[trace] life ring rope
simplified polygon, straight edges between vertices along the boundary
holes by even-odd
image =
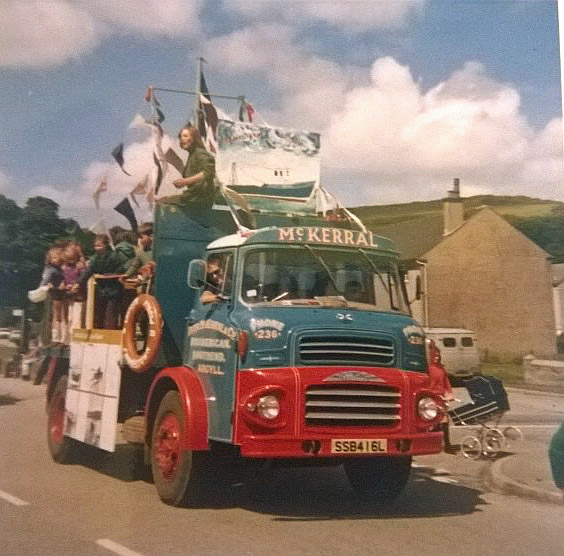
[[[123,354],[125,362],[133,372],[140,373],[146,372],[151,366],[157,354],[162,337],[163,321],[161,308],[155,297],[147,294],[140,294],[133,301],[126,312],[122,334]],[[142,312],[146,313],[148,320],[148,327],[147,340],[145,348],[141,353],[138,353],[135,339],[136,325],[139,316]]]

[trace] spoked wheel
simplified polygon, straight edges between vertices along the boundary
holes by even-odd
[[[504,448],[505,443],[504,434],[498,429],[494,428],[486,431],[484,437],[484,444],[483,449],[485,454],[489,456],[494,456],[500,451]]]
[[[345,462],[345,471],[351,486],[359,498],[376,501],[388,501],[397,497],[403,490],[409,478],[412,460],[411,456],[394,457],[352,458]]]
[[[178,392],[170,391],[164,397],[159,407],[153,429],[151,451],[151,466],[155,486],[162,501],[170,505],[175,506],[195,503],[200,493],[201,481],[200,471],[202,454],[187,450],[182,446],[185,433],[185,418]]]
[[[47,431],[48,445],[52,458],[59,463],[70,463],[75,459],[76,453],[76,444],[71,438],[64,436],[65,424],[65,401],[68,379],[68,375],[63,375],[58,380],[55,386],[49,406]]]
[[[482,444],[478,437],[470,435],[463,438],[461,442],[461,451],[462,455],[468,459],[475,460],[479,459],[481,457],[483,449]]]
[[[503,435],[505,439],[505,444],[506,448],[510,448],[512,443],[522,441],[523,439],[523,434],[521,430],[517,427],[513,426],[506,426],[503,431]]]

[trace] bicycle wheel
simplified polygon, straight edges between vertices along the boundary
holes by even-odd
[[[509,448],[512,442],[517,442],[523,440],[523,434],[521,430],[517,427],[513,426],[508,426],[504,428],[503,433],[505,439],[506,447]]]
[[[505,442],[503,433],[499,429],[493,428],[487,430],[484,435],[484,453],[489,456],[493,456],[503,449]]]
[[[461,451],[462,455],[468,459],[475,460],[479,459],[482,454],[482,444],[478,437],[470,435],[463,438],[461,442]]]

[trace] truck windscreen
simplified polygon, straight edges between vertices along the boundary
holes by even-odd
[[[315,250],[304,246],[282,248],[257,249],[248,253],[245,258],[241,294],[243,301],[250,304],[279,302],[285,304],[296,305],[321,299],[335,298],[336,302],[345,300],[349,306],[367,310],[408,312],[407,306],[400,283],[396,261],[386,257],[378,257],[366,252],[349,251],[315,246]]]

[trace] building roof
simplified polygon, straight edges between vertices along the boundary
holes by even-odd
[[[516,228],[489,206],[482,206],[475,212],[465,219],[463,224],[447,236],[443,236],[443,214],[419,215],[415,219],[406,220],[383,226],[372,226],[375,233],[391,239],[395,244],[400,253],[400,258],[405,261],[414,261],[425,257],[425,255],[445,239],[452,236],[474,219],[486,214],[490,215],[501,220],[533,247],[544,253],[549,257],[550,255]]]

